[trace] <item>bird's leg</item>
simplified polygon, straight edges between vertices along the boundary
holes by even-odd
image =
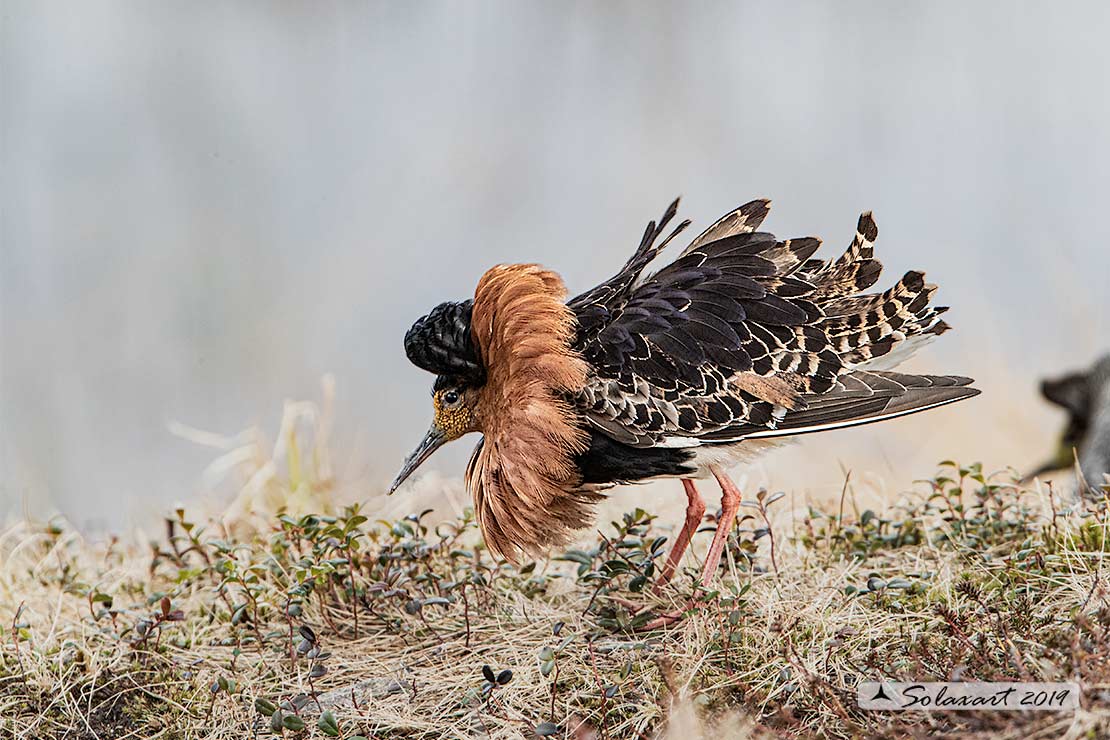
[[[711,471],[716,478],[722,489],[722,512],[717,524],[717,528],[705,562],[702,574],[702,585],[707,589],[718,568],[728,536],[735,522],[736,515],[740,506],[741,493],[724,471],[714,466]]]
[[[684,524],[671,548],[665,565],[661,574],[656,582],[653,590],[657,593],[671,580],[705,513],[705,504],[696,488],[693,479],[684,478],[682,481],[688,501]]]
[[[705,564],[702,575],[702,585],[707,591],[719,565],[727,538],[730,533],[740,506],[741,495],[739,490],[720,468],[710,468],[722,488],[722,512]],[[648,631],[661,628],[679,621],[683,618],[685,612],[696,607],[698,597],[694,596],[681,610],[663,614],[648,622],[638,629]]]

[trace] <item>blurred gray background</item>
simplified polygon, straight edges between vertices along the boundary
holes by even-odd
[[[1028,468],[1051,447],[1060,420],[1035,394],[1039,376],[1090,362],[1108,343],[1110,198],[1110,7],[1101,3],[516,3],[56,3],[3,1],[0,11],[0,514],[62,512],[87,529],[127,526],[197,493],[213,451],[171,435],[172,420],[228,435],[253,424],[274,431],[285,398],[319,398],[319,377],[332,371],[337,381],[336,444],[369,496],[381,490],[430,419],[429,377],[406,362],[400,340],[409,323],[440,300],[465,298],[487,266],[500,261],[539,261],[562,272],[572,290],[583,290],[616,270],[636,244],[645,223],[679,193],[696,229],[739,203],[764,195],[777,201],[766,227],[784,236],[822,235],[828,252],[844,248],[861,210],[875,210],[887,284],[908,268],[927,268],[955,327],[912,367],[975,375],[987,393],[976,401],[888,425],[815,437],[768,461],[762,474],[775,486],[805,493],[840,491],[844,468],[878,470],[892,488],[905,488],[946,456]],[[470,444],[439,453],[427,467],[458,477]]]

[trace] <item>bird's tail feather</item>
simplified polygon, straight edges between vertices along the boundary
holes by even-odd
[[[849,247],[839,258],[832,260],[811,259],[801,268],[805,278],[815,285],[816,289],[811,298],[818,302],[845,296],[852,296],[872,286],[878,279],[881,272],[881,263],[873,258],[873,246],[877,238],[878,230],[871,213],[867,212],[860,216],[856,233]]]
[[[849,367],[870,366],[873,360],[887,355],[900,356],[904,344],[918,336],[937,336],[950,327],[939,318],[948,308],[929,305],[938,286],[925,282],[924,272],[908,271],[892,288],[880,293],[860,294],[878,280],[883,265],[873,257],[878,231],[871,213],[864,213],[859,220],[855,236],[845,253],[837,259],[828,261],[810,260],[801,268],[799,275],[816,286],[810,297],[826,316],[822,326],[844,364]]]

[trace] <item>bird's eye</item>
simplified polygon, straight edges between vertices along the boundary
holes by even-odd
[[[443,398],[444,402],[448,405],[455,405],[459,400],[459,395],[457,391],[453,390],[449,390],[444,393]]]

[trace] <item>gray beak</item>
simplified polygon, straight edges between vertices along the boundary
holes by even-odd
[[[442,431],[433,423],[415,450],[406,458],[400,471],[389,487],[386,494],[391,495],[433,452],[446,442],[446,438]]]

